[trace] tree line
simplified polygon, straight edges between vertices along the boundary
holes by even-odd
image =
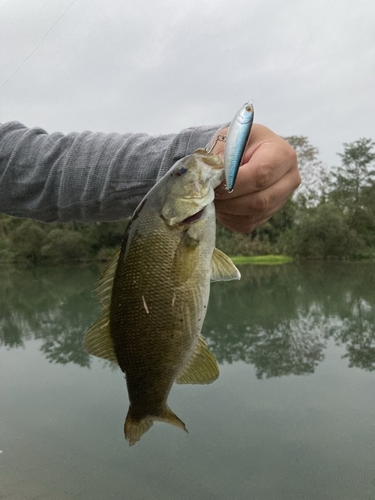
[[[249,235],[230,232],[218,224],[217,233],[217,247],[230,255],[286,254],[303,259],[354,259],[373,258],[375,253],[375,143],[372,139],[364,138],[343,145],[343,152],[339,153],[340,166],[325,166],[320,159],[318,150],[305,136],[291,136],[284,138],[296,149],[302,180],[302,184],[281,210],[268,221]],[[108,223],[98,222],[87,224],[74,222],[45,224],[29,219],[18,219],[0,214],[0,262],[20,262],[43,263],[101,260],[108,260],[119,246],[128,221]]]

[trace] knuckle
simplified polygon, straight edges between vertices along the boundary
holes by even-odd
[[[288,161],[288,163],[292,165],[293,167],[297,167],[298,161],[298,159],[296,151],[292,146],[287,143],[286,144],[287,148],[286,149],[286,154]]]
[[[297,189],[300,184],[301,184],[302,180],[300,172],[297,170],[294,181],[294,189]]]
[[[302,180],[299,171],[297,171],[297,175],[295,176],[294,189],[294,190],[298,188],[300,185]]]
[[[250,208],[256,213],[260,213],[267,212],[269,208],[270,202],[269,197],[267,196],[263,193],[257,193],[253,198],[251,202],[251,206]]]
[[[298,159],[297,154],[294,148],[288,144],[288,148],[286,158],[287,165],[289,165],[289,172],[291,172],[293,176],[293,184],[295,189],[299,186],[301,182],[301,178],[300,173],[298,167]]]
[[[263,189],[269,186],[272,180],[274,171],[273,167],[270,165],[265,163],[259,167],[257,171],[256,180],[256,188],[259,189]]]

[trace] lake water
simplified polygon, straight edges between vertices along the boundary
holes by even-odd
[[[322,263],[269,267],[247,266],[242,268],[242,282],[214,283],[203,333],[219,361],[221,374],[217,382],[207,386],[173,386],[169,401],[171,408],[186,424],[190,434],[159,422],[133,447],[129,447],[123,437],[123,425],[128,406],[125,380],[121,371],[100,360],[88,356],[80,347],[83,333],[97,317],[97,305],[91,291],[100,272],[95,266],[26,269],[1,267],[0,275],[0,500],[51,500],[70,499],[93,500],[183,500],[187,499],[220,500],[375,500],[375,265]]]

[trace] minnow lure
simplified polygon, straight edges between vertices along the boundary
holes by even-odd
[[[247,103],[239,109],[232,121],[230,125],[226,139],[224,154],[224,165],[226,186],[225,188],[230,194],[233,190],[238,172],[242,159],[250,134],[254,117],[254,109],[252,105]]]

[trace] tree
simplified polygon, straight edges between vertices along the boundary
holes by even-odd
[[[309,142],[308,138],[304,136],[293,136],[283,137],[295,150],[297,155],[298,163],[302,181],[300,186],[293,197],[304,207],[316,206],[321,199],[326,197],[327,186],[329,185],[329,178],[327,170],[324,166],[319,158],[319,150]]]
[[[73,261],[83,261],[87,259],[88,255],[88,250],[82,235],[80,232],[67,229],[54,228],[48,233],[44,244],[41,248],[41,255],[46,258],[56,262]]]
[[[21,219],[19,224],[15,227],[10,236],[10,250],[16,254],[16,260],[28,260],[31,262],[36,263],[42,260],[41,247],[44,243],[46,234],[41,225],[29,219]]]
[[[339,208],[334,205],[327,203],[322,203],[316,207],[308,209],[302,212],[297,222],[292,230],[283,235],[283,240],[288,253],[306,258],[315,258],[319,259],[334,258],[340,258],[362,256],[364,248],[364,243],[362,239],[348,224],[345,216]]]
[[[362,199],[362,195],[365,188],[371,185],[375,175],[375,150],[374,152],[375,142],[371,139],[362,138],[351,143],[344,143],[344,153],[338,153],[342,160],[342,165],[337,168],[335,175],[335,189],[332,196],[336,203],[343,208],[347,208],[352,215],[354,213],[363,206]]]

